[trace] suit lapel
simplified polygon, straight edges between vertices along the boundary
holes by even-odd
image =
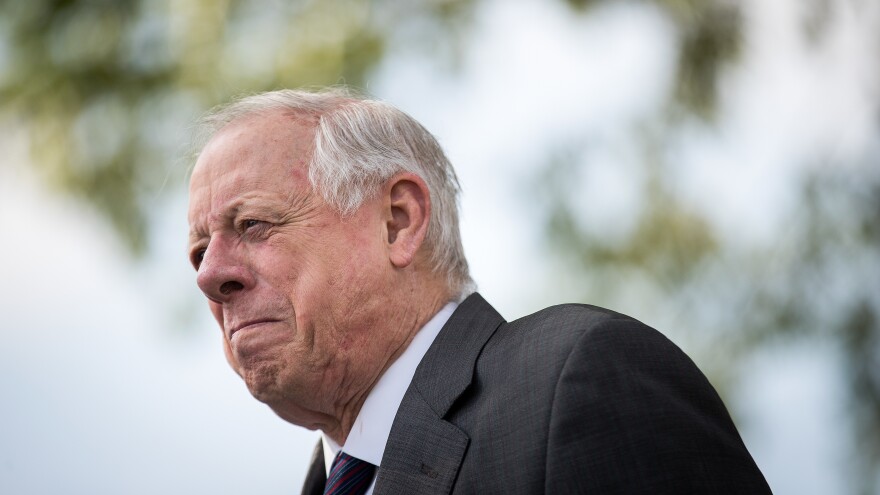
[[[377,477],[374,494],[448,494],[452,489],[469,442],[468,434],[443,419],[453,404],[471,384],[476,361],[484,345],[504,320],[479,294],[473,294],[462,302],[444,326],[420,364],[397,412]]]
[[[323,495],[326,482],[326,469],[324,459],[322,442],[319,440],[313,454],[309,469],[306,476],[302,491],[302,495]]]

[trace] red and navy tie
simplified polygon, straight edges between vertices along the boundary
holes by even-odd
[[[365,461],[360,460],[340,451],[337,455],[332,464],[329,476],[325,485],[324,495],[362,495],[366,492],[370,485],[376,469],[376,466]]]

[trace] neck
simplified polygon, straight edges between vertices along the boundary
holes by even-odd
[[[417,288],[412,286],[409,291],[400,291],[396,297],[389,299],[382,318],[376,328],[381,328],[381,335],[371,331],[368,339],[359,346],[354,346],[358,355],[350,356],[348,375],[348,382],[343,382],[343,387],[353,393],[347,394],[347,398],[336,404],[333,423],[321,427],[322,431],[340,445],[343,445],[368,396],[384,373],[405,351],[415,336],[452,298],[446,289],[428,291],[423,285]]]

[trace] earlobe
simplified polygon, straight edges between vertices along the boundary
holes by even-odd
[[[390,259],[393,265],[399,268],[404,268],[412,263],[426,236],[430,215],[430,196],[427,186],[419,176],[411,173],[404,173],[396,176],[390,180],[386,189],[387,207],[387,223],[388,243]]]

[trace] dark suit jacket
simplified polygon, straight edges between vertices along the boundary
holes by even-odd
[[[375,494],[571,494],[575,493],[746,494],[770,493],[770,489],[744,445],[723,404],[712,386],[687,356],[660,333],[627,316],[589,305],[562,305],[507,323],[478,293],[467,298],[452,315],[421,362],[397,412],[376,480]],[[323,458],[319,444],[303,493],[322,493],[324,481]]]

